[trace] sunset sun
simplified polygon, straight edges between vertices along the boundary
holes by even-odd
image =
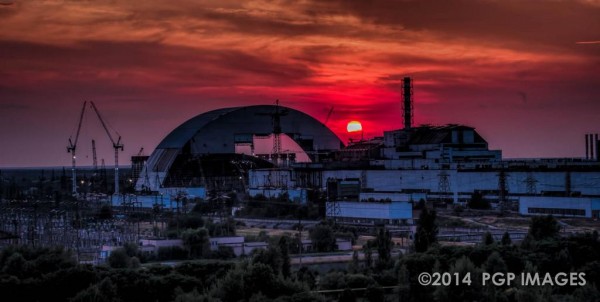
[[[361,123],[358,121],[350,121],[347,126],[347,132],[349,133],[363,131]]]

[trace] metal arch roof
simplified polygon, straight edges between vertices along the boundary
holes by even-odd
[[[188,120],[170,132],[152,152],[141,174],[146,176],[139,179],[135,186],[138,191],[148,187],[154,191],[159,190],[173,163],[189,144],[188,152],[199,155],[204,154],[235,153],[235,135],[258,134],[270,134],[273,130],[272,119],[267,115],[274,112],[275,105],[257,105],[217,109],[204,113]],[[338,150],[344,146],[338,136],[322,123],[311,116],[298,110],[280,106],[288,112],[288,116],[281,119],[282,129],[285,125],[284,133],[300,134],[302,138],[313,140],[314,148],[320,150]]]
[[[232,107],[230,108],[225,108],[214,110],[200,114],[188,120],[169,133],[160,143],[157,147],[157,149],[177,149],[181,148],[199,131],[205,126],[211,122],[226,114],[241,108],[242,107]]]
[[[214,122],[216,122],[223,117],[234,112],[243,110],[254,111],[254,113],[260,113],[271,112],[277,106],[273,105],[256,105],[252,106],[245,106],[217,109],[200,114],[188,120],[176,128],[165,137],[155,149],[181,149],[199,132],[204,128]],[[340,145],[343,145],[341,141],[331,130],[313,117],[301,111],[283,106],[279,106],[283,109],[289,110],[290,113],[301,116],[309,120],[322,125],[324,132],[328,132],[339,141]],[[250,119],[255,118],[255,114],[250,114],[246,116]]]

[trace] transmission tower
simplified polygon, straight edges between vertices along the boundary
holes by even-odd
[[[438,174],[439,177],[438,190],[440,193],[440,199],[445,203],[451,200],[450,192],[451,192],[449,179],[449,175],[446,170],[442,170],[440,174]]]
[[[338,217],[341,213],[340,206],[338,202],[338,185],[339,185],[337,180],[327,180],[327,192],[326,209],[326,216],[331,217],[335,223]]]
[[[361,170],[361,178],[360,176],[361,189],[363,189],[367,188],[367,179],[368,181],[367,171],[365,170]]]
[[[571,173],[570,171],[566,171],[565,176],[565,194],[566,196],[570,196],[571,194],[571,186],[572,188],[571,179]]]
[[[273,125],[273,147],[271,157],[273,158],[273,162],[277,165],[281,154],[281,138],[280,136],[282,132],[281,123],[281,117],[288,115],[289,111],[286,109],[280,109],[279,100],[276,100],[276,105],[274,113],[256,113],[256,115],[264,115],[271,116]]]
[[[536,178],[534,177],[532,172],[528,172],[527,178],[525,180],[526,185],[527,189],[527,194],[533,195],[537,194],[537,188],[536,183],[538,182]]]
[[[506,196],[507,192],[508,194],[507,176],[504,170],[502,170],[497,174],[498,176],[498,201],[500,209],[502,213],[509,211],[510,211],[510,206],[509,201]]]

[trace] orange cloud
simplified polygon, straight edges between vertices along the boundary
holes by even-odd
[[[597,44],[600,9],[595,1],[415,1],[194,1],[190,0],[129,2],[104,0],[92,1],[11,1],[12,5],[0,6],[0,130],[0,140],[13,142],[31,153],[21,159],[20,152],[1,145],[0,166],[20,164],[68,164],[62,145],[73,126],[48,114],[48,107],[61,116],[77,116],[78,105],[83,99],[96,100],[120,124],[126,144],[151,149],[171,127],[196,114],[220,107],[271,103],[276,99],[323,120],[331,106],[336,107],[328,125],[343,137],[348,119],[357,119],[363,123],[366,137],[380,135],[382,131],[400,127],[400,81],[405,76],[413,76],[415,84],[415,123],[467,123],[490,135],[490,143],[510,156],[576,156],[580,152],[578,135],[596,128],[596,118],[588,113],[600,111],[597,100],[600,90],[600,56],[596,49],[581,44]],[[555,144],[546,139],[535,148],[524,148],[522,142],[542,137],[542,133],[562,133]],[[41,156],[37,143],[41,140],[61,152],[53,156]],[[45,130],[44,123],[53,123],[52,134]],[[536,129],[530,133],[517,130],[523,128]]]

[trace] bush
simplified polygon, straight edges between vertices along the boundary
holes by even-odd
[[[159,247],[157,255],[157,259],[160,260],[181,260],[188,259],[188,253],[186,250],[181,247],[177,246],[172,246],[174,247]]]

